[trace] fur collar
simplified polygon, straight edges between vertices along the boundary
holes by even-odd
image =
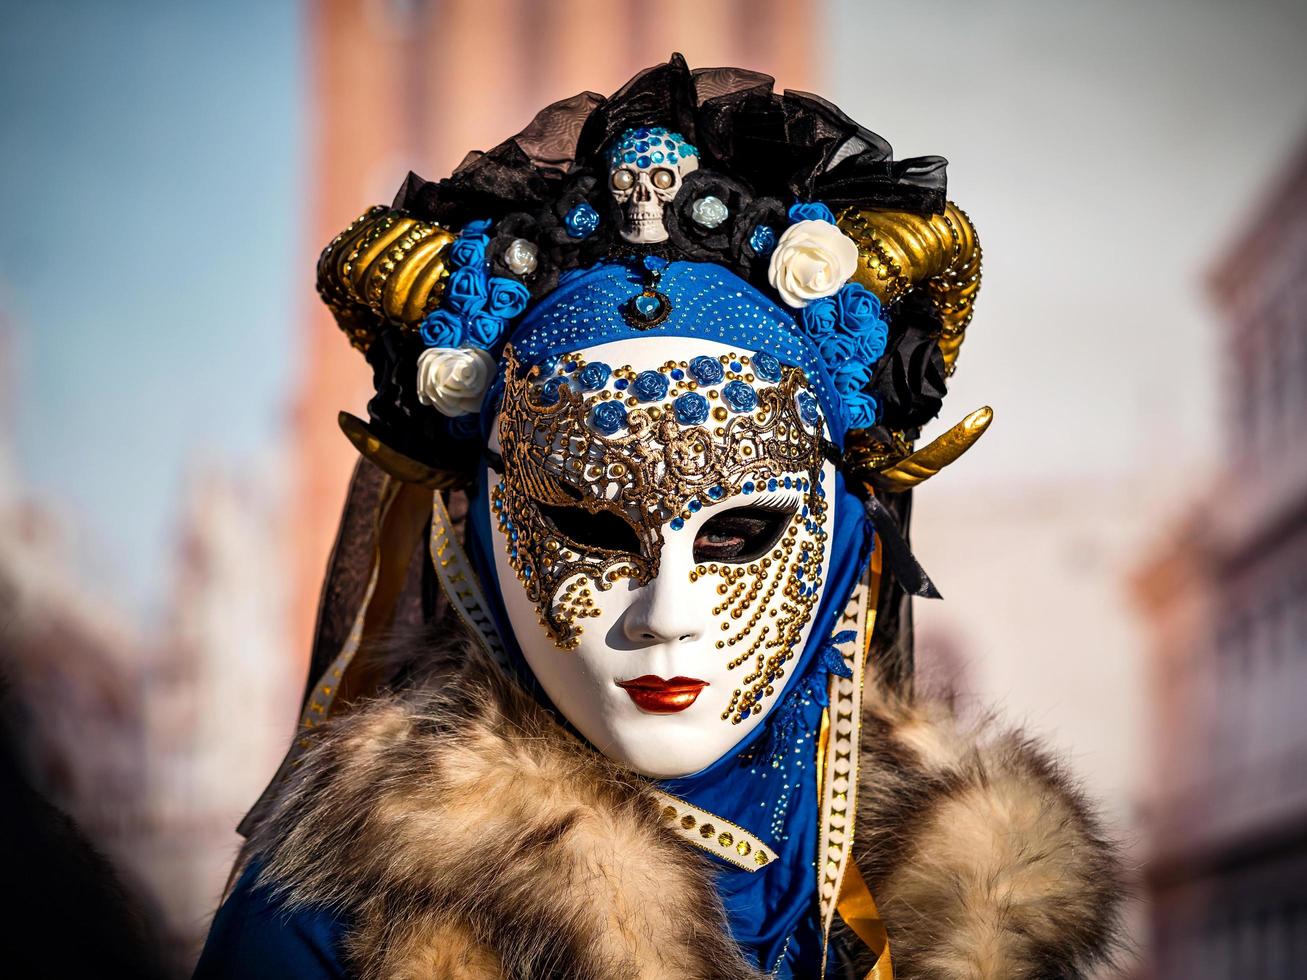
[[[734,947],[712,885],[711,860],[687,847],[660,825],[658,807],[639,779],[578,742],[487,662],[470,642],[426,638],[419,649],[432,670],[423,682],[372,700],[321,727],[273,808],[248,840],[242,860],[261,860],[261,880],[281,890],[291,904],[332,906],[350,915],[346,957],[360,977],[674,978],[728,980],[759,977]],[[888,928],[898,980],[1079,977],[1110,950],[1120,879],[1118,861],[1081,796],[1036,748],[1018,736],[962,731],[952,713],[939,705],[916,705],[872,691],[867,699],[856,854]]]

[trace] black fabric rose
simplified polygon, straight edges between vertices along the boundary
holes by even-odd
[[[732,250],[740,215],[754,202],[752,192],[742,183],[710,169],[700,169],[686,175],[676,196],[664,211],[664,222],[670,241],[689,260],[718,262],[730,266],[735,264]],[[715,227],[707,227],[695,219],[695,209],[698,202],[707,197],[714,197],[725,206],[728,215]]]
[[[916,430],[939,414],[946,391],[946,377],[943,356],[938,347],[940,324],[930,312],[926,297],[913,297],[900,305],[889,317],[890,332],[887,350],[880,362],[871,389],[881,408],[881,424],[890,429]]]
[[[788,224],[787,209],[779,199],[772,197],[760,197],[754,199],[745,206],[735,223],[732,245],[732,260],[736,272],[760,288],[767,288],[767,275],[771,254],[779,237]],[[770,228],[774,234],[770,237],[754,234],[761,228]],[[759,245],[768,246],[760,250]]]

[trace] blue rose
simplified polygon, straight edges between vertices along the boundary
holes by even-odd
[[[607,363],[595,361],[587,364],[577,375],[579,385],[585,390],[592,390],[602,388],[606,383],[611,374],[611,369]]]
[[[436,309],[423,320],[420,329],[420,335],[426,347],[455,348],[463,346],[464,330],[462,320],[458,315],[447,309]]]
[[[845,398],[852,393],[861,391],[871,380],[872,370],[869,364],[856,358],[851,358],[844,361],[834,368],[833,379],[836,388]]]
[[[546,407],[558,404],[561,397],[560,389],[568,385],[567,378],[553,377],[545,381],[540,387],[538,393],[539,404]]]
[[[724,376],[724,372],[721,363],[717,358],[705,355],[694,357],[689,363],[688,368],[695,380],[702,384],[714,384],[721,381]]]
[[[489,239],[484,235],[464,235],[455,240],[450,247],[449,255],[452,266],[459,268],[481,268],[485,260]]]
[[[775,248],[778,240],[776,232],[772,227],[764,224],[759,224],[753,230],[748,243],[751,250],[758,256],[764,256],[770,254]]]
[[[803,329],[812,339],[817,340],[836,331],[839,324],[839,311],[832,298],[826,297],[811,301],[800,310],[800,317]]]
[[[530,298],[530,292],[524,284],[516,280],[504,277],[491,277],[488,281],[488,287],[486,308],[489,313],[504,319],[510,319],[519,315],[525,310]]]
[[[673,409],[678,422],[683,425],[699,425],[707,420],[709,411],[708,401],[696,392],[686,392],[676,398],[673,402]]]
[[[813,201],[815,202],[799,202],[789,208],[788,215],[790,221],[795,223],[805,220],[819,220],[834,224],[836,220],[833,212],[825,203]]]
[[[569,210],[564,219],[564,225],[568,236],[575,239],[585,238],[597,231],[600,221],[600,217],[597,211],[587,202],[581,202]]]
[[[486,285],[484,273],[478,268],[463,268],[453,273],[447,281],[444,299],[445,304],[456,312],[466,314],[478,312],[483,308],[486,296]]]
[[[639,373],[632,383],[631,390],[640,401],[656,401],[666,397],[669,387],[669,379],[659,371],[647,370]]]
[[[888,327],[881,315],[881,305],[877,296],[859,283],[848,283],[837,293],[835,299],[839,310],[842,328],[848,334],[856,339],[859,355],[870,363],[875,363],[884,353],[887,341]]]
[[[627,425],[625,405],[619,401],[605,401],[600,403],[592,410],[591,423],[595,429],[606,435],[611,435]]]
[[[878,402],[873,395],[862,391],[858,391],[844,397],[844,402],[849,428],[870,428],[876,424],[877,417],[879,410]]]
[[[460,232],[460,236],[469,236],[486,235],[492,226],[492,221],[489,219],[479,219],[471,221],[464,225]]]
[[[781,366],[779,360],[769,353],[760,351],[753,356],[751,362],[756,376],[762,380],[775,383],[781,381]]]
[[[476,313],[466,318],[466,340],[469,345],[487,350],[495,346],[501,338],[504,328],[504,321],[490,313],[485,311]]]
[[[817,342],[818,351],[823,360],[829,365],[836,365],[848,358],[854,356],[858,349],[857,339],[843,332],[834,331],[821,337]]]
[[[757,395],[753,388],[740,380],[734,380],[727,383],[723,388],[721,394],[722,399],[732,411],[739,413],[750,411],[756,407],[758,402]]]
[[[802,391],[797,395],[797,401],[800,417],[804,423],[814,428],[819,427],[822,421],[822,417],[817,399],[810,392]]]

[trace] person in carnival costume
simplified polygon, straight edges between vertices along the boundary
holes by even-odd
[[[360,452],[324,590],[300,732],[282,770],[241,827],[248,838],[198,968],[197,977],[744,978],[768,977],[1079,978],[1112,956],[1123,874],[1091,808],[1049,756],[1020,735],[966,724],[913,692],[911,597],[938,595],[907,545],[911,489],[962,455],[990,424],[990,409],[977,410],[928,446],[914,447],[920,426],[938,414],[980,286],[980,249],[969,218],[946,198],[943,158],[894,159],[887,143],[813,95],[774,92],[771,78],[739,69],[690,70],[678,55],[604,99],[589,92],[544,109],[526,130],[432,184],[411,174],[391,207],[372,207],[326,247],[318,267],[320,294],[375,371],[368,421],[342,414],[341,427]]]

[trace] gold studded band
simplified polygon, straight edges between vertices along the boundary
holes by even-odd
[[[659,791],[652,791],[662,808],[661,815],[663,823],[684,841],[745,871],[756,872],[770,865],[775,857],[775,851],[754,835],[735,824],[672,795]]]
[[[432,516],[430,542],[430,557],[441,586],[456,612],[478,639],[497,665],[506,671],[510,669],[506,652],[488,610],[488,606],[465,551],[453,533],[451,520],[440,491],[432,494]]]

